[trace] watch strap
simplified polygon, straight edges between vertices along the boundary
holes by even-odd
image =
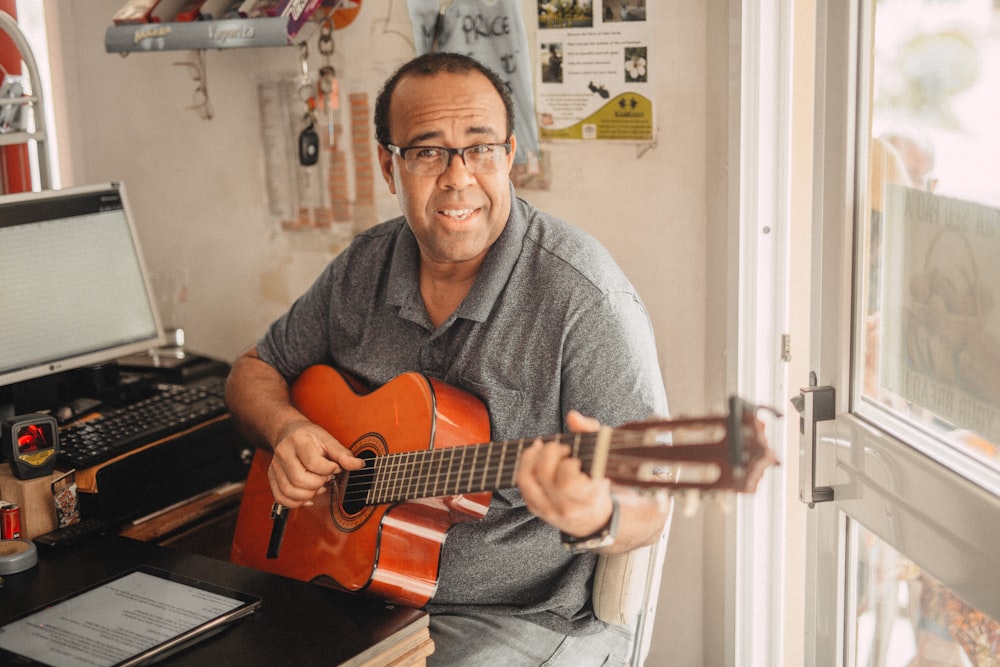
[[[613,544],[617,536],[620,514],[620,507],[617,497],[612,493],[612,512],[607,524],[595,533],[581,537],[573,536],[561,531],[561,540],[564,547],[572,553],[578,553],[606,547]]]

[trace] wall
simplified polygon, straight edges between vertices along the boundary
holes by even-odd
[[[125,57],[103,51],[103,34],[122,0],[89,0],[85,3],[46,0],[53,54],[54,100],[61,146],[63,186],[107,180],[125,180],[136,213],[143,249],[154,274],[184,277],[189,293],[180,315],[191,348],[229,360],[251,344],[307,285],[332,256],[328,249],[293,242],[274,230],[266,210],[256,83],[269,74],[298,72],[296,48],[238,49],[206,52],[208,89],[216,116],[204,121],[191,109],[195,85],[188,67],[175,65],[191,58],[188,52],[133,53]],[[657,141],[652,145],[549,143],[553,181],[550,191],[518,191],[530,202],[591,232],[609,248],[645,298],[658,339],[661,365],[673,413],[697,413],[722,404],[715,390],[706,402],[706,388],[724,386],[725,337],[708,333],[723,330],[725,295],[708,291],[709,277],[725,258],[725,248],[707,246],[708,217],[723,221],[726,214],[726,126],[728,21],[726,0],[673,0],[667,12],[661,4],[656,17],[657,48],[655,57]],[[675,519],[650,664],[695,665],[702,664],[702,516]],[[346,86],[374,95],[385,76],[412,52],[406,4],[401,0],[365,0],[356,22],[335,34],[335,65]],[[382,183],[377,184],[379,219],[398,214]],[[523,16],[533,18],[537,3],[523,0]],[[716,231],[717,243],[725,244],[726,231]],[[529,45],[535,41],[529,20]],[[710,161],[708,145],[717,147]]]

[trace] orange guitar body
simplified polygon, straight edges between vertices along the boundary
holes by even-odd
[[[234,563],[306,581],[314,581],[416,607],[425,606],[436,590],[441,548],[448,529],[457,522],[482,517],[489,507],[490,492],[364,506],[344,497],[343,475],[311,506],[289,510],[284,532],[276,557],[268,557],[274,499],[266,476],[271,454],[258,449],[251,466],[240,509],[231,554]],[[489,417],[484,406],[476,397],[416,373],[403,374],[369,394],[358,393],[352,381],[331,367],[315,366],[306,370],[295,382],[292,391],[294,405],[361,458],[450,447],[489,441]]]

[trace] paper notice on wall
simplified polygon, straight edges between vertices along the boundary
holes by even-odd
[[[886,191],[884,223],[882,313],[883,335],[879,349],[883,385],[903,398],[932,412],[956,428],[966,429],[1000,442],[1000,315],[997,311],[1000,289],[1000,210],[901,186],[889,185]]]
[[[470,56],[494,70],[508,86],[514,101],[515,113],[515,132],[517,147],[514,161],[520,164],[538,161],[538,132],[535,120],[529,47],[518,0],[458,0],[442,3],[437,0],[409,0],[408,4],[417,51],[420,55],[431,51],[459,53]]]
[[[536,105],[539,121],[539,131],[541,139],[567,139],[653,141],[655,133],[653,107],[655,74],[652,70],[654,39],[653,3],[645,0],[596,0],[586,3],[569,0],[539,2],[536,60],[538,64]]]

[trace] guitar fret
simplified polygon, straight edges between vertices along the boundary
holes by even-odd
[[[366,494],[366,504],[376,503],[380,494],[380,486],[383,482],[384,476],[381,470],[383,467],[383,459],[375,458],[366,464],[366,471],[369,464],[371,467],[371,473],[373,481],[368,487]]]
[[[432,450],[428,455],[424,466],[425,484],[425,488],[424,495],[429,497],[435,495],[436,487],[436,481],[438,477],[440,469],[440,462],[441,458],[439,450]],[[435,473],[435,463],[437,469]]]
[[[503,462],[506,455],[507,443],[505,442],[500,444],[499,461],[497,464],[497,473],[494,488],[501,488],[502,477],[501,476],[503,472]]]
[[[524,449],[524,438],[520,438],[517,442],[517,449],[514,461],[513,468],[515,478],[516,480],[516,474],[519,469],[520,465],[521,455]],[[512,487],[514,481],[512,478]]]
[[[482,448],[478,446],[473,449],[473,455],[471,464],[469,467],[469,474],[468,485],[469,489],[474,489],[473,483],[476,467],[478,463],[479,453]]]
[[[413,460],[415,454],[411,452],[404,455],[403,459],[404,463],[401,467],[401,471],[406,482],[406,488],[403,497],[408,498],[417,496],[417,486],[420,480],[414,471],[415,466]]]
[[[433,495],[444,495],[441,488],[442,472],[445,457],[448,453],[446,449],[443,449],[436,453],[437,465],[437,470],[434,476],[433,485]]]
[[[516,486],[516,479],[518,468],[518,464],[520,449],[520,440],[516,441],[507,441],[505,449],[505,462],[504,466],[507,476],[503,483],[505,487],[512,487]],[[512,457],[508,455],[508,450],[512,447],[516,448]]]
[[[405,484],[409,483],[409,479],[404,471],[406,460],[406,453],[397,457],[393,457],[391,468],[392,473],[385,488],[382,495],[383,502],[387,501],[391,497],[396,494],[402,493],[401,484]]]
[[[437,472],[434,473],[434,485],[433,483],[434,492],[432,495],[438,496],[443,495],[441,492],[441,475],[444,468],[444,460],[448,453],[448,449],[443,449],[435,454],[433,458],[437,459]]]
[[[463,447],[459,448],[456,448],[461,450],[461,459],[458,466],[458,471],[455,476],[455,487],[452,493],[456,494],[460,492],[460,474],[458,474],[464,467],[466,455],[466,451],[470,448],[468,447]]]
[[[402,456],[388,456],[389,464],[387,467],[386,478],[381,486],[380,497],[383,503],[389,497],[392,489],[398,489],[399,479],[399,473]]]
[[[582,447],[584,436],[584,434],[576,433],[573,438],[572,451],[572,456],[581,461],[581,470],[584,472],[589,472],[589,467],[582,453]]]
[[[384,457],[388,462],[383,482],[380,486],[379,497],[381,503],[413,497],[414,493],[414,485],[418,482],[412,473],[414,453],[402,453]]]
[[[433,476],[432,472],[436,451],[432,450],[421,459],[417,476],[423,481],[423,486],[422,495],[426,497],[433,495],[429,486]]]
[[[423,471],[429,456],[427,452],[412,452],[408,455],[409,461],[409,470],[407,474],[413,480],[411,492],[405,497],[412,498],[426,496],[427,491],[426,486],[426,475]],[[421,482],[425,484],[421,489]]]
[[[441,496],[446,495],[447,483],[447,475],[446,470],[448,460],[452,455],[449,449],[445,448],[435,454],[436,463],[437,463],[432,487],[434,496]]]
[[[366,504],[377,502],[380,494],[380,487],[384,482],[384,461],[379,458],[368,460],[365,471],[369,473],[370,481],[367,486],[366,497]]]
[[[409,474],[414,480],[412,496],[406,496],[409,498],[426,497],[428,493],[427,484],[429,463],[432,462],[432,458],[433,451],[429,452],[415,452],[410,455],[411,463],[410,461],[411,469]]]
[[[425,481],[421,474],[421,463],[426,457],[417,456],[416,452],[411,452],[406,455],[408,460],[408,465],[407,476],[412,482],[407,485],[407,494],[404,498],[419,497],[425,494],[426,488],[421,489],[421,482]]]
[[[481,489],[487,489],[488,487],[486,483],[487,475],[489,471],[489,465],[492,458],[492,452],[494,443],[492,441],[488,443],[486,457],[484,461],[482,478],[480,483],[481,485]]]
[[[450,455],[448,459],[448,471],[444,477],[444,484],[441,488],[442,495],[448,495],[448,484],[451,480],[451,471],[455,466],[455,453],[456,447],[453,447],[448,451]],[[458,489],[456,486],[455,493],[458,493]]]
[[[398,490],[398,486],[400,478],[399,474],[402,456],[388,456],[388,463],[385,478],[380,486],[380,491],[379,496],[382,502],[386,502],[390,496],[393,489]]]
[[[382,502],[386,502],[394,495],[400,493],[400,484],[405,483],[407,478],[402,473],[402,468],[405,462],[405,454],[398,456],[391,456],[388,468],[388,474],[382,487],[380,495]]]
[[[435,495],[445,495],[447,477],[445,472],[445,459],[449,456],[450,452],[446,449],[444,449],[439,453],[438,460],[437,473],[434,482]]]

